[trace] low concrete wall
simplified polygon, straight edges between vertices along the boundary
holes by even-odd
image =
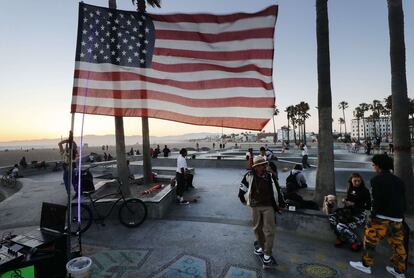
[[[319,211],[311,210],[298,210],[294,211],[284,211],[281,215],[277,215],[277,229],[284,231],[291,232],[303,236],[332,242],[332,246],[336,238],[335,234],[330,227],[327,215]],[[412,240],[414,237],[414,219],[410,218],[406,220],[411,230],[409,249],[409,263],[414,265],[414,241]],[[390,254],[390,248],[385,239],[377,246],[377,252],[381,254],[388,255]],[[358,231],[362,239],[363,227]]]

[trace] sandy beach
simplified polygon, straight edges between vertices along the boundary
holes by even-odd
[[[15,150],[6,150],[0,151],[0,167],[11,166],[19,162],[23,155],[29,165],[32,161],[50,161],[63,160],[60,154],[57,145],[56,148],[46,148]],[[108,146],[108,150],[102,150],[102,146],[87,146],[89,147],[84,147],[82,151],[83,155],[86,155],[92,152],[97,153],[101,155],[105,152],[112,155],[114,158],[116,155],[116,146]],[[182,142],[180,143],[171,143],[167,144],[168,148],[172,151],[176,151],[182,148],[196,148],[196,142]],[[142,145],[132,145],[126,146],[126,152],[128,152],[132,147],[134,150],[138,149],[142,154]],[[199,148],[207,147],[212,149],[212,142],[199,142]],[[226,148],[234,146],[234,143],[227,143]],[[165,144],[160,144],[160,149],[163,149]],[[216,142],[216,148],[217,150],[220,144]],[[152,149],[157,145],[151,144]]]

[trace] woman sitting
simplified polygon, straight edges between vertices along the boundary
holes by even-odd
[[[356,232],[356,228],[364,225],[366,217],[365,210],[370,210],[371,206],[371,198],[369,190],[365,186],[364,182],[360,174],[354,172],[348,179],[347,197],[342,200],[344,204],[344,208],[339,208],[334,213],[329,215],[329,219],[331,226],[337,237],[335,244],[336,248],[348,241],[351,245],[351,250],[356,251],[360,250],[361,246],[361,241]]]

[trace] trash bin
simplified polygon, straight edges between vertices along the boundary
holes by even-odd
[[[77,278],[85,278],[89,277],[89,271],[91,267],[92,263],[92,260],[88,257],[78,257],[73,259],[72,259],[66,264],[66,268],[69,275],[70,273],[70,277]]]

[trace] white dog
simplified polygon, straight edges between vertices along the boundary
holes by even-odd
[[[323,208],[323,212],[328,215],[333,213],[336,210],[337,206],[337,199],[335,195],[328,195],[324,197]]]

